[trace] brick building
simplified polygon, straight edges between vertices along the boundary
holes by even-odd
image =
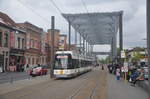
[[[22,71],[24,67],[25,61],[25,56],[24,58],[25,50],[26,34],[26,32],[25,31],[21,29],[17,26],[17,28],[13,31],[15,32],[11,32],[10,35],[10,42],[11,40],[10,45],[10,49],[9,62],[9,66],[8,70],[11,71]]]
[[[55,50],[58,50],[59,48],[59,40],[60,30],[56,29],[54,31],[54,38],[55,36],[54,41]],[[52,33],[52,30],[50,29],[48,29],[48,35],[47,33],[48,41],[49,45],[52,45],[51,37]]]
[[[48,29],[48,31],[46,35],[46,45],[47,59],[47,63],[49,64],[51,60],[50,57],[51,59],[51,48],[52,42],[51,38],[52,34],[52,30],[50,29]],[[54,32],[54,38],[55,36],[54,41],[55,51],[59,50],[59,39],[60,31],[57,29],[55,29]]]
[[[15,26],[16,26],[14,21],[7,15],[1,12],[0,13],[0,72],[4,72],[8,70],[7,69],[9,65],[9,58],[10,44],[10,33],[13,32],[14,32],[14,30]]]
[[[43,29],[36,26],[28,22],[24,22],[26,23],[19,23],[19,26],[23,27],[25,29],[26,33],[26,45],[25,58],[26,60],[25,65],[29,64],[27,65],[32,66],[37,66],[35,65],[40,64],[42,65],[46,64],[46,55],[45,57],[44,52],[43,54],[41,50],[42,46],[42,41],[41,43],[42,39]]]

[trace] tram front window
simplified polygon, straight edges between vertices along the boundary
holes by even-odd
[[[68,56],[57,56],[55,60],[55,69],[66,69],[68,64]]]

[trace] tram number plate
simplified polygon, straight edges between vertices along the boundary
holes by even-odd
[[[61,69],[60,74],[64,74],[64,71],[62,70]]]

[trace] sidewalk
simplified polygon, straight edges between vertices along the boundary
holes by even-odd
[[[53,80],[49,78],[51,77],[48,75],[44,76],[40,76],[33,78],[27,79],[16,81],[13,83],[8,83],[0,84],[0,95],[10,92],[21,89],[22,88],[29,86],[34,85],[48,81]]]
[[[115,76],[110,74],[108,74],[108,99],[149,99],[148,92],[145,91],[145,90],[138,86],[134,87],[130,86],[130,83],[129,83],[122,81],[117,81]]]
[[[21,80],[30,78],[30,74],[29,76],[26,72],[6,72],[4,73],[0,73],[0,84],[4,83],[8,83],[8,82]]]
[[[148,80],[146,81],[138,82],[138,85],[148,92],[150,92],[150,88],[149,90],[150,86]]]

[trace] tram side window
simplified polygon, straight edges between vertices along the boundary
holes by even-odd
[[[83,61],[82,59],[81,61],[81,67],[83,67],[84,66]]]
[[[68,69],[73,69],[73,62],[71,56],[72,55],[68,55]]]
[[[73,68],[79,68],[79,61],[76,59],[72,59],[72,62]]]

